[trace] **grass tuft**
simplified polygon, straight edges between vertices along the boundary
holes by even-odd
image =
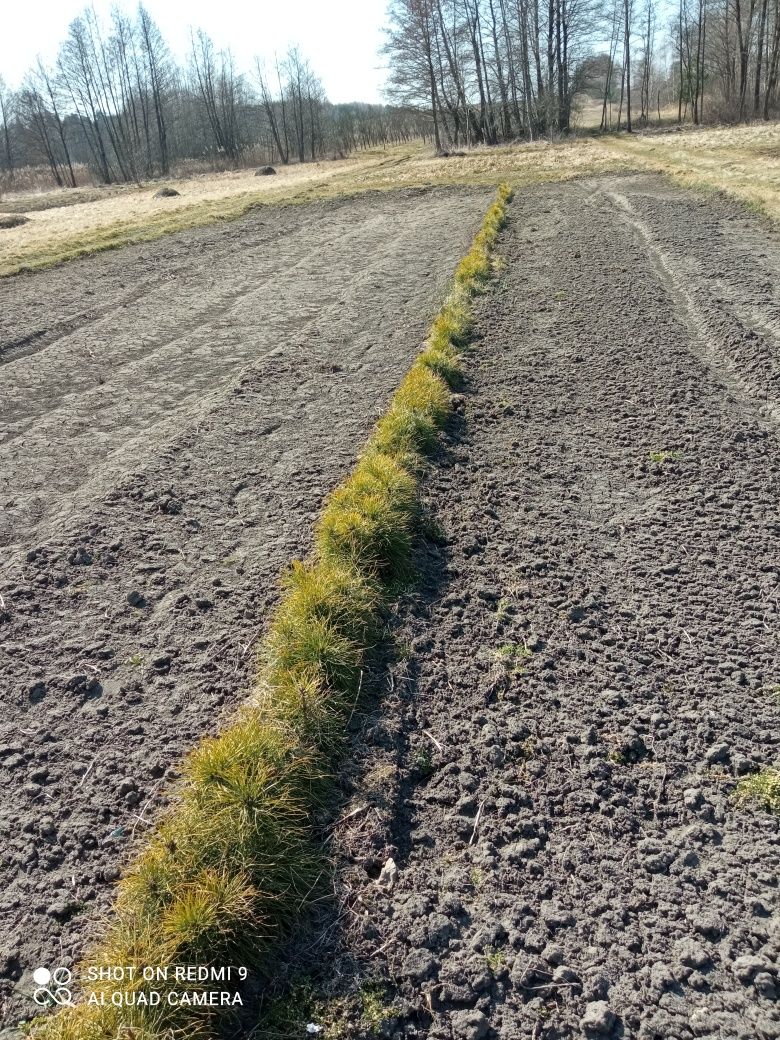
[[[439,349],[429,345],[418,357],[419,364],[431,372],[444,382],[451,389],[456,389],[462,384],[462,360],[453,347],[448,350]]]
[[[780,769],[768,767],[739,781],[736,790],[736,798],[739,803],[752,802],[757,803],[761,808],[774,813],[780,813]]]
[[[319,552],[323,560],[356,570],[377,580],[393,581],[409,576],[413,524],[417,509],[415,479],[408,467],[410,458],[418,452],[419,423],[425,421],[432,437],[435,432],[434,418],[404,403],[395,415],[411,416],[410,425],[395,426],[389,419],[395,403],[378,426],[376,439],[349,478],[330,496],[318,527],[317,535]]]
[[[224,871],[204,870],[199,877],[178,892],[162,916],[161,931],[175,948],[183,947],[193,952],[198,962],[208,962],[211,949],[216,945],[238,949],[241,945],[241,938],[244,928],[255,930],[256,925],[254,913],[257,895],[248,877],[240,873],[230,875]]]
[[[677,449],[671,450],[664,449],[664,450],[653,451],[649,453],[649,458],[652,463],[663,463],[669,461],[682,461],[683,457],[683,453]]]
[[[330,495],[317,528],[314,552],[309,560],[295,562],[283,577],[284,593],[262,649],[257,690],[233,724],[219,735],[205,739],[185,758],[177,799],[119,885],[111,928],[89,964],[159,966],[178,964],[242,965],[263,975],[271,969],[275,945],[319,886],[325,870],[316,842],[315,814],[327,798],[330,779],[343,747],[349,718],[361,690],[364,657],[378,637],[383,609],[390,603],[398,581],[411,577],[412,538],[421,523],[417,489],[426,458],[451,410],[450,389],[461,375],[460,353],[472,329],[469,302],[493,272],[492,252],[512,191],[502,186],[469,253],[456,269],[454,288],[432,326],[428,342],[399,387],[351,475]],[[185,1037],[205,1040],[218,1032],[211,1010],[164,1000],[158,1005],[113,1006],[84,1002],[35,1023],[31,1033],[36,1040],[111,1040],[122,1035],[140,1040]],[[92,992],[110,993],[114,983],[89,984]],[[370,1019],[380,1016],[376,1000],[364,1011]]]

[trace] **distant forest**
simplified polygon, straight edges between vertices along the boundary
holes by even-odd
[[[103,183],[136,181],[201,168],[218,169],[255,162],[303,162],[418,138],[431,139],[439,151],[458,145],[491,144],[568,132],[578,100],[585,96],[601,110],[601,130],[636,129],[662,120],[736,122],[779,115],[780,0],[676,0],[676,8],[657,0],[390,0],[384,55],[388,65],[387,105],[330,103],[314,70],[296,47],[267,65],[258,60],[252,70],[238,70],[230,50],[217,50],[205,32],[193,31],[185,64],[179,65],[143,4],[131,17],[116,7],[105,25],[90,7],[72,23],[51,68],[39,60],[16,92],[0,79],[0,186],[10,187],[18,169],[46,166],[55,185],[76,186],[77,172],[88,168],[91,178]]]
[[[132,18],[116,7],[105,25],[90,7],[71,24],[52,67],[38,60],[17,91],[11,91],[0,76],[0,171],[7,189],[13,182],[15,172],[30,166],[46,165],[56,186],[76,186],[79,168],[88,167],[93,178],[102,183],[138,181],[198,167],[225,168],[251,162],[304,162],[429,135],[432,116],[411,106],[329,103],[320,80],[296,47],[266,67],[259,59],[250,73],[239,71],[230,50],[217,50],[205,32],[193,31],[186,64],[180,68],[147,9],[141,4]]]
[[[386,50],[390,65],[389,96],[400,104],[425,107],[431,114],[438,145],[498,142],[568,131],[576,99],[583,94],[601,103],[601,130],[632,129],[660,120],[664,109],[679,120],[733,122],[777,116],[780,61],[780,0],[676,0],[676,5],[658,0],[391,0],[390,29]]]

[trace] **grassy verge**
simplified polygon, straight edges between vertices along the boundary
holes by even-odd
[[[240,966],[262,976],[272,968],[274,947],[320,884],[324,868],[317,843],[316,814],[327,802],[331,780],[345,742],[348,720],[360,693],[365,657],[380,636],[383,609],[410,574],[412,541],[418,514],[418,486],[424,463],[450,410],[450,389],[460,377],[459,351],[471,332],[470,301],[491,275],[493,249],[512,191],[502,185],[469,252],[456,269],[453,288],[433,324],[427,344],[403,380],[348,479],[329,497],[319,523],[312,557],[293,564],[285,576],[285,592],[262,649],[262,663],[256,691],[233,724],[219,735],[205,740],[185,759],[178,799],[119,885],[113,919],[105,940],[82,969],[82,1003],[34,1023],[31,1033],[39,1040],[107,1040],[120,1037],[148,1040],[213,1037],[219,1011],[209,1004],[220,990],[235,990],[235,984],[201,984],[202,1005],[183,1002],[194,984],[175,978],[175,965]],[[87,981],[97,968],[135,968],[135,979]],[[148,983],[142,975],[144,967],[165,969],[168,979]],[[159,1005],[142,1002],[151,989],[162,994]],[[129,1005],[111,1003],[115,992],[127,993]]]
[[[176,181],[183,196],[172,205],[152,200],[153,186],[93,190],[83,189],[63,197],[62,192],[30,197],[29,208],[23,198],[4,205],[32,215],[24,230],[4,231],[0,239],[0,276],[48,267],[68,260],[133,243],[149,242],[168,234],[239,218],[254,208],[269,204],[292,204],[357,195],[365,192],[452,185],[493,185],[502,179],[517,187],[627,171],[662,173],[683,186],[724,192],[772,218],[780,220],[780,123],[655,134],[610,134],[469,150],[466,155],[441,159],[419,144],[363,152],[343,162],[314,164],[311,168],[291,170],[258,189],[249,172]],[[72,199],[81,204],[64,209]],[[57,208],[44,209],[50,200]]]
[[[33,240],[0,257],[0,277],[49,268],[68,261],[129,245],[153,241],[173,233],[238,219],[262,205],[282,201],[292,203],[310,201],[308,192],[300,192],[282,200],[250,193],[232,196],[221,199],[200,201],[171,211],[144,215],[143,219],[135,219],[130,216],[94,227],[78,230],[63,238]],[[128,210],[132,204],[133,193],[128,192],[123,197],[128,200]]]
[[[591,140],[574,140],[562,143],[475,149],[466,156],[441,160],[421,146],[366,152],[341,164],[320,164],[309,172],[297,170],[255,190],[248,173],[237,179],[215,177],[197,182],[175,182],[183,195],[172,204],[151,200],[151,188],[126,188],[95,200],[68,207],[62,206],[33,213],[22,234],[0,238],[0,277],[49,268],[71,260],[130,245],[151,242],[170,234],[235,220],[267,205],[297,205],[322,200],[352,198],[367,193],[446,186],[492,186],[504,179],[517,186],[554,181],[628,168],[629,164]],[[212,194],[225,191],[220,197],[201,197],[203,190]]]
[[[661,173],[683,187],[721,192],[776,221],[780,219],[780,126],[777,122],[736,127],[718,127],[655,135],[613,135],[603,138],[603,147],[616,158],[638,170]]]

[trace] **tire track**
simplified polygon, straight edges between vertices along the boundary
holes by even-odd
[[[702,358],[732,391],[752,404],[761,401],[761,415],[776,428],[780,422],[780,400],[774,395],[777,388],[772,383],[759,387],[744,376],[739,366],[730,360],[728,347],[686,285],[686,280],[667,253],[660,246],[647,223],[641,219],[627,195],[608,189],[603,193],[614,205],[622,220],[633,229],[644,246],[660,280],[666,287],[681,313],[685,315],[692,341],[697,345]],[[751,328],[761,328],[773,337],[775,353],[780,349],[780,341],[773,332],[773,323],[753,319]],[[742,324],[743,332],[749,326]]]
[[[3,415],[8,423],[15,399],[21,412],[33,412],[29,421],[20,421],[0,445],[0,483],[13,497],[0,532],[0,544],[11,538],[29,539],[31,516],[24,503],[36,502],[36,525],[40,522],[46,488],[56,489],[56,516],[81,511],[104,484],[116,479],[137,458],[187,424],[200,421],[204,411],[222,407],[221,387],[229,387],[242,368],[273,356],[278,348],[293,355],[311,350],[310,339],[330,336],[329,327],[348,326],[373,288],[386,293],[394,278],[392,258],[414,253],[429,202],[419,195],[418,210],[412,223],[398,225],[368,199],[349,211],[335,206],[331,215],[310,225],[302,208],[297,233],[289,236],[282,270],[268,275],[269,255],[247,252],[239,279],[231,268],[221,270],[225,285],[206,286],[207,306],[193,319],[181,299],[172,307],[176,332],[158,339],[149,350],[127,336],[137,318],[131,311],[122,326],[104,329],[106,338],[96,349],[92,379],[75,351],[79,344],[61,345],[61,366],[52,346],[32,360],[0,370],[0,385],[7,385]],[[45,388],[47,379],[59,380],[53,407],[37,418],[35,413],[46,406],[46,394],[32,391],[37,384]],[[369,258],[345,281],[341,273],[358,256]],[[320,254],[323,241],[332,244],[326,266]],[[166,289],[160,302],[161,313],[170,295]],[[190,287],[189,298],[197,295],[197,286]],[[25,374],[34,365],[35,376]]]

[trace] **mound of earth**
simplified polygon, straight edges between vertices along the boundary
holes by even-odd
[[[0,229],[10,229],[21,226],[29,222],[29,218],[22,214],[0,214]]]

